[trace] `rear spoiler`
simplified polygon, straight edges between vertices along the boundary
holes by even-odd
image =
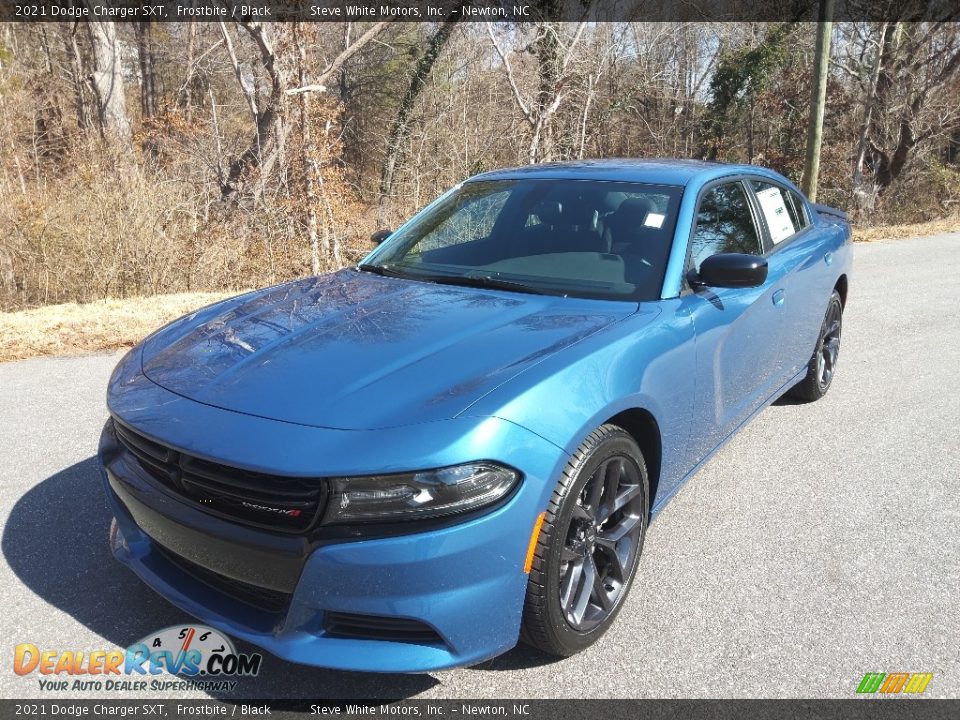
[[[824,205],[814,203],[813,208],[821,215],[825,215],[848,222],[848,214],[841,210]]]

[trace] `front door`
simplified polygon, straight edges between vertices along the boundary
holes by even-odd
[[[771,261],[766,282],[755,288],[718,288],[698,287],[685,297],[691,308],[696,335],[696,423],[695,452],[698,462],[751,414],[769,395],[780,376],[778,347],[782,331],[782,307],[786,290],[786,271],[780,263]],[[718,253],[764,254],[760,230],[743,181],[723,181],[707,188],[700,198],[688,256],[688,270],[696,272],[704,259]]]

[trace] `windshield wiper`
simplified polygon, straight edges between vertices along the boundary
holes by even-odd
[[[389,265],[380,265],[368,263],[362,263],[356,266],[357,271],[371,272],[378,275],[460,286],[496,289],[542,295],[567,295],[563,291],[533,287],[522,283],[506,280],[490,275],[449,275],[436,273],[404,272]]]
[[[566,295],[562,291],[533,287],[522,283],[506,280],[490,275],[448,275],[436,274],[424,275],[416,274],[409,277],[444,284],[492,289],[497,289],[541,295]]]
[[[356,270],[377,274],[383,276],[402,278],[409,278],[411,276],[386,265],[380,265],[369,263],[361,263],[356,266]]]

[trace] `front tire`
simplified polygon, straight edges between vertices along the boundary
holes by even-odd
[[[649,514],[648,477],[643,456],[633,437],[615,425],[604,425],[587,437],[567,465],[554,492],[541,529],[528,582],[520,640],[552,655],[569,657],[591,645],[611,626],[627,595],[635,574],[644,539]]]
[[[801,382],[792,388],[789,394],[800,401],[813,402],[823,397],[829,389],[834,376],[840,348],[843,306],[839,293],[835,289],[831,296],[814,352],[808,364],[807,374]]]

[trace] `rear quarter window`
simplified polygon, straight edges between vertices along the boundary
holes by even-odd
[[[790,190],[772,183],[756,180],[751,182],[772,242],[776,245],[792,237],[809,224],[805,213],[802,199]]]

